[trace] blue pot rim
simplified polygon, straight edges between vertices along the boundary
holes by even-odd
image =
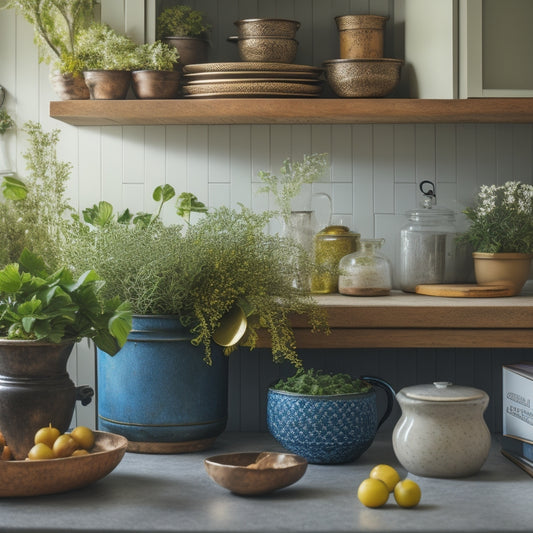
[[[274,394],[279,394],[285,396],[304,399],[313,400],[353,400],[365,398],[375,394],[374,388],[367,392],[342,394],[322,395],[305,394],[275,389],[273,387],[269,387],[268,392]]]

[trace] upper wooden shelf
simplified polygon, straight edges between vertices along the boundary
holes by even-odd
[[[432,123],[533,123],[533,98],[495,98],[444,100],[440,99],[308,99],[277,98],[273,99],[257,98],[231,98],[192,100],[181,99],[169,100],[74,100],[50,102],[50,117],[78,126],[135,125],[208,124],[307,124]]]

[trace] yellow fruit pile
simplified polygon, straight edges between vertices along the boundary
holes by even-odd
[[[360,484],[357,492],[358,498],[365,506],[373,508],[380,507],[386,503],[391,492],[394,492],[394,497],[398,505],[405,508],[410,508],[416,506],[419,502],[421,498],[421,489],[417,483],[409,479],[401,480],[398,472],[391,466],[385,464],[381,464],[374,467],[371,471],[369,477]]]
[[[69,457],[72,456],[86,455],[93,446],[95,439],[94,433],[88,428],[84,426],[78,426],[69,433],[61,434],[59,430],[51,425],[40,429],[36,433],[34,439],[35,444],[28,453],[27,460],[42,460]]]
[[[6,461],[11,459],[12,458],[10,449],[9,448],[2,433],[0,431],[0,460]]]

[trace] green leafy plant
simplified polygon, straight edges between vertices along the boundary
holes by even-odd
[[[297,365],[301,364],[295,348],[295,341],[289,318],[292,313],[306,315],[315,330],[327,330],[325,314],[315,303],[310,295],[294,289],[291,284],[291,271],[285,259],[294,246],[291,242],[276,235],[269,235],[263,231],[270,218],[270,213],[257,214],[241,206],[240,211],[223,207],[207,213],[194,224],[181,225],[164,225],[159,216],[162,206],[174,197],[174,190],[168,185],[156,188],[153,198],[161,204],[155,215],[138,214],[143,223],[133,223],[134,217],[128,222],[120,214],[104,216],[105,224],[93,224],[100,218],[98,206],[91,208],[89,218],[75,219],[64,239],[63,262],[74,265],[78,273],[93,268],[106,279],[105,297],[117,296],[130,302],[134,313],[175,315],[195,335],[193,343],[204,347],[205,360],[210,363],[212,339],[224,316],[237,304],[245,306],[248,316],[248,329],[240,344],[254,348],[260,328],[265,328],[271,336],[274,361],[286,359]],[[179,197],[178,210],[186,218],[194,211],[205,212],[205,207],[194,196],[186,194]]]
[[[135,53],[136,59],[135,70],[145,70],[168,71],[172,71],[179,60],[179,54],[176,48],[160,41],[156,41],[153,43],[146,43],[138,47]]]
[[[34,27],[35,41],[39,47],[41,60],[47,63],[53,62],[55,68],[59,69],[63,73],[71,73],[78,76],[81,72],[80,65],[74,59],[79,49],[77,39],[79,32],[89,24],[93,19],[94,0],[8,0],[6,7],[16,9]]]
[[[478,193],[474,207],[467,208],[464,212],[471,222],[469,230],[458,237],[458,242],[463,243],[469,243],[475,252],[496,253],[533,253],[533,185],[525,184],[518,181],[508,181],[503,186],[489,185],[482,185]]]
[[[177,5],[163,10],[157,19],[156,26],[156,35],[157,39],[173,36],[191,37],[206,38],[212,26],[205,22],[205,15],[201,11],[195,10],[188,6],[182,5]]]
[[[280,176],[273,175],[271,172],[259,171],[258,176],[265,185],[258,191],[272,194],[278,205],[282,217],[287,220],[291,211],[291,202],[300,192],[304,184],[310,184],[317,181],[323,175],[327,165],[328,155],[324,153],[319,153],[310,155],[304,155],[301,161],[284,160],[280,172]]]
[[[23,181],[13,176],[4,177],[2,187],[4,198],[8,201],[0,202],[0,234],[2,238],[2,245],[0,249],[0,265],[4,266],[17,261],[24,248],[28,248],[42,257],[51,267],[56,268],[62,241],[61,227],[64,222],[65,216],[71,209],[64,197],[67,185],[70,178],[71,165],[58,159],[56,150],[59,139],[59,130],[54,130],[48,133],[43,130],[41,125],[30,121],[24,125],[23,130],[28,136],[28,148],[23,156],[26,161],[28,174]]]
[[[0,135],[4,134],[15,125],[14,121],[13,120],[7,111],[4,107],[0,107]]]
[[[127,36],[118,33],[109,26],[105,24],[97,23],[93,23],[78,33],[78,51],[75,58],[83,65],[83,70],[124,70],[126,71],[135,69],[137,60],[136,56],[137,44]]]
[[[102,300],[99,295],[105,284],[94,271],[90,270],[82,274],[78,279],[74,279],[72,272],[65,268],[52,272],[40,257],[25,249],[22,253],[18,263],[8,264],[0,273],[0,334],[10,339],[37,340],[58,343],[64,340],[78,341],[85,337],[94,340],[95,344],[111,355],[115,354],[125,342],[131,328],[132,318],[129,304],[121,302],[119,298]]]
[[[272,388],[278,390],[308,395],[325,395],[348,394],[356,394],[369,392],[372,388],[370,384],[359,378],[355,379],[346,373],[326,374],[319,370],[310,369],[306,370],[302,369],[298,369],[295,375],[284,379],[280,379]]]

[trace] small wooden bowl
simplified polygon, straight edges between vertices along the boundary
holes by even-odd
[[[203,461],[207,472],[214,481],[223,487],[237,494],[246,495],[254,495],[265,494],[290,485],[299,480],[304,474],[307,468],[307,460],[295,454],[268,452],[247,452],[243,453],[232,453],[209,457]],[[258,457],[266,453],[268,457],[269,464],[264,468],[256,468],[250,465],[259,464]]]
[[[95,431],[95,443],[90,453],[86,455],[46,460],[22,460],[0,461],[0,497],[19,497],[58,493],[83,487],[106,476],[120,463],[126,451],[128,441],[125,437],[107,432]]]
[[[326,70],[326,75],[328,83],[337,96],[350,98],[359,97],[383,97],[394,91],[400,80],[400,71],[404,60],[381,58],[383,59],[337,59],[325,61],[323,65]]]

